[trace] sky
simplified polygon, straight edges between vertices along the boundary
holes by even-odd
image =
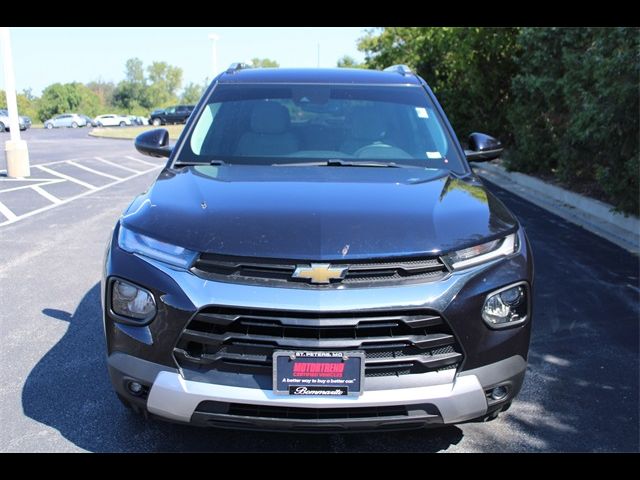
[[[73,27],[55,28],[33,27],[12,27],[10,31],[17,91],[29,88],[38,96],[46,86],[56,82],[66,83],[76,81],[84,83],[99,79],[116,83],[123,79],[126,59],[140,57],[145,67],[154,61],[163,61],[183,69],[183,86],[190,82],[202,83],[205,78],[213,79],[212,42],[207,36],[211,33],[217,34],[218,70],[222,71],[234,62],[266,57],[277,61],[281,67],[318,67],[318,42],[320,46],[320,67],[335,67],[338,59],[346,54],[361,62],[365,56],[357,50],[357,39],[364,35],[366,27],[218,27],[188,27],[184,28],[154,27],[95,27],[87,28]],[[0,76],[0,90],[4,84],[4,78]]]

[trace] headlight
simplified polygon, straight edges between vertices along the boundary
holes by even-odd
[[[445,261],[453,270],[457,270],[475,265],[512,254],[518,249],[517,238],[517,233],[513,233],[501,239],[496,240],[450,253],[442,257]]]
[[[188,268],[194,260],[197,253],[182,247],[163,242],[135,232],[126,228],[120,223],[118,238],[118,245],[121,249],[131,253],[135,253],[173,265],[184,268]]]
[[[113,281],[111,292],[111,305],[113,312],[119,315],[135,319],[143,322],[147,320],[151,320],[155,315],[156,311],[155,301],[152,294],[145,289],[134,284],[117,279]]]

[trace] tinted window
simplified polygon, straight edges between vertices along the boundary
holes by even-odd
[[[256,85],[236,84],[217,86],[200,116],[193,131],[186,141],[177,161],[207,161],[218,159],[231,163],[287,163],[336,159],[386,161],[435,168],[464,171],[456,149],[430,99],[421,86],[282,85],[270,84]]]

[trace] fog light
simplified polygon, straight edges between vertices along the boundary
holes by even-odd
[[[491,393],[491,398],[495,400],[500,400],[504,399],[507,395],[508,394],[508,390],[506,386],[498,386],[493,389]]]
[[[526,321],[528,313],[528,305],[526,284],[522,283],[517,285],[511,286],[497,291],[487,296],[482,311],[482,316],[485,322],[492,328],[503,328],[515,325],[520,324]]]
[[[142,394],[143,392],[143,387],[140,383],[133,381],[132,381],[127,384],[127,387],[129,391],[132,395],[138,396]]]
[[[152,294],[146,290],[131,283],[120,280],[114,280],[112,287],[112,308],[113,312],[119,315],[139,320],[149,320],[155,316],[156,310],[155,302]]]

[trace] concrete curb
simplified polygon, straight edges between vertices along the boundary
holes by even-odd
[[[515,172],[508,172],[501,166],[489,163],[480,163],[472,162],[471,164],[478,175],[523,198],[614,243],[619,246],[637,255],[640,255],[640,221],[637,217],[614,213],[611,205],[564,189],[544,182],[531,176]]]

